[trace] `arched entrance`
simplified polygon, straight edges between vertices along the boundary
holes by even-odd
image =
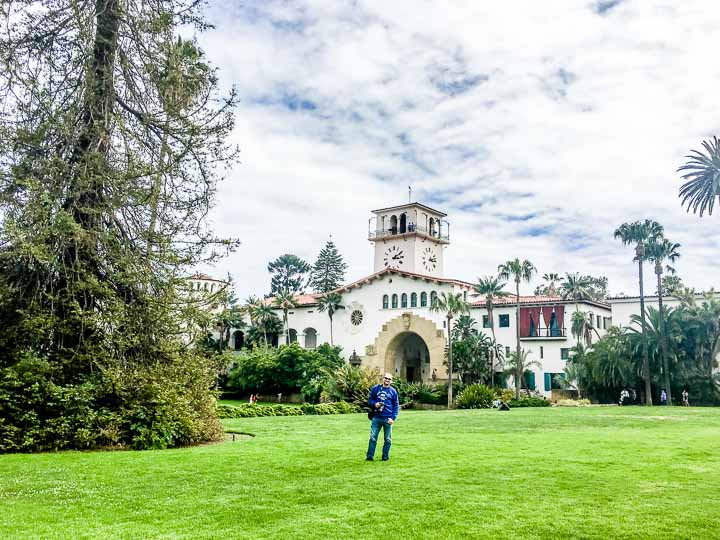
[[[408,331],[400,333],[393,338],[387,347],[385,363],[386,366],[393,366],[393,371],[402,378],[410,382],[419,382],[423,380],[423,367],[429,366],[430,354],[426,343],[417,333]]]
[[[376,368],[382,371],[390,372],[397,376],[417,381],[430,381],[434,369],[439,380],[445,379],[446,370],[443,366],[445,354],[445,342],[444,331],[436,326],[433,321],[420,317],[411,312],[406,312],[384,323],[382,328],[376,337],[373,344],[366,348],[367,353],[363,358],[363,365]]]

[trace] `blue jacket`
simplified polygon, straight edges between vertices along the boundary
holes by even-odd
[[[399,412],[399,400],[397,391],[391,386],[386,389],[382,384],[378,384],[371,389],[368,401],[372,410],[376,412],[376,417],[396,419]],[[382,404],[380,409],[376,409],[375,406],[378,402]]]

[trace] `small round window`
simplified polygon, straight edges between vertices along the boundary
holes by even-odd
[[[363,313],[359,310],[354,310],[351,314],[351,321],[353,325],[357,326],[361,324],[363,320]]]

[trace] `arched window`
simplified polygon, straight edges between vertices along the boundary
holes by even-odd
[[[393,215],[390,219],[390,233],[393,234],[397,234],[398,230],[398,223],[397,216]]]
[[[422,292],[420,296],[420,306],[423,307],[427,307],[427,294],[426,292]]]
[[[317,331],[313,328],[307,328],[304,330],[305,340],[305,349],[315,349],[317,346]]]
[[[410,302],[410,306],[413,307],[417,307],[417,295],[414,291],[412,294],[411,292]]]
[[[298,339],[297,330],[293,329],[289,329],[288,334],[289,332],[289,342],[292,343],[297,343]]]
[[[400,230],[398,231],[402,234],[406,232],[407,228],[407,218],[405,213],[402,213],[400,217],[400,226],[399,224]]]
[[[401,307],[403,308],[407,308],[408,306],[408,298],[406,293],[403,293],[401,296]]]
[[[243,348],[244,344],[244,334],[242,331],[238,330],[233,333],[233,346],[234,350],[240,350]]]
[[[398,308],[398,296],[397,294],[393,294],[392,297],[392,308]]]
[[[432,291],[430,295],[430,302],[431,306],[435,306],[437,302],[437,295],[436,291]]]
[[[382,305],[383,309],[388,309],[389,305],[389,296],[387,295],[383,295],[382,301]]]
[[[430,218],[429,223],[429,235],[431,236],[435,236],[435,222],[434,218]]]

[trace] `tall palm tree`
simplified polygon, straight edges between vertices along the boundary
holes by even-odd
[[[592,287],[593,283],[592,278],[575,273],[566,273],[566,276],[563,280],[559,290],[561,297],[566,300],[573,300],[575,303],[575,312],[579,311],[578,301],[587,300],[592,299]]]
[[[556,283],[562,282],[558,273],[547,273],[542,276],[543,281],[547,282],[546,290],[547,296],[556,296],[557,292],[556,287]]]
[[[621,240],[624,245],[630,245],[635,244],[635,259],[638,263],[640,302],[640,306],[642,325],[642,331],[645,332],[645,310],[643,276],[643,269],[642,265],[643,261],[646,257],[645,248],[646,244],[662,236],[664,231],[662,226],[655,221],[646,219],[644,222],[637,221],[630,223],[623,223],[614,233],[614,237]],[[642,352],[643,377],[645,381],[646,405],[651,407],[652,403],[650,369],[646,340],[642,339]]]
[[[520,297],[519,290],[520,282],[524,281],[529,283],[532,277],[537,271],[535,267],[530,261],[526,260],[521,261],[518,258],[508,261],[498,266],[498,278],[509,281],[512,276],[516,286],[516,353],[519,358],[521,353],[520,344],[519,308],[520,304]]]
[[[678,169],[678,172],[689,171],[681,176],[687,182],[681,186],[679,194],[683,205],[687,204],[687,211],[692,210],[695,214],[699,209],[700,217],[706,210],[711,216],[714,206],[716,197],[720,200],[720,140],[714,136],[712,141],[703,141],[702,146],[706,149],[707,154],[694,150],[686,157],[688,161]]]
[[[495,277],[491,276],[487,276],[483,278],[478,278],[478,282],[473,287],[475,292],[472,296],[483,296],[485,299],[485,305],[494,342],[496,343],[496,339],[494,327],[493,304],[495,299],[509,296],[508,292],[503,290],[506,283]],[[490,351],[491,361],[491,386],[494,386],[495,356],[495,346]]]
[[[436,300],[430,307],[430,312],[437,312],[445,314],[447,324],[448,346],[448,407],[451,407],[453,402],[453,388],[452,390],[453,378],[452,345],[452,319],[458,315],[469,313],[469,304],[463,300],[463,295],[460,293],[447,293],[443,292],[438,296]]]
[[[336,292],[331,292],[320,297],[318,301],[318,309],[322,312],[327,311],[330,321],[330,342],[333,346],[333,316],[335,312],[341,309],[345,309],[345,307],[342,303],[342,296]]]
[[[678,251],[680,244],[671,242],[665,238],[659,238],[647,245],[647,256],[650,261],[654,262],[655,266],[655,272],[657,279],[657,286],[659,317],[660,345],[664,375],[664,382],[667,394],[668,405],[672,405],[672,400],[670,382],[669,364],[667,350],[667,340],[663,308],[663,288],[662,284],[663,264],[667,259],[673,263],[681,256]],[[674,267],[669,265],[665,265],[665,269],[672,274],[676,273]]]
[[[523,375],[531,366],[541,367],[541,364],[536,360],[528,360],[528,357],[531,351],[523,349],[510,353],[509,358],[509,366],[507,372],[512,375],[515,383],[516,399],[520,399],[520,387]]]
[[[288,314],[289,310],[297,307],[298,303],[294,294],[290,291],[285,291],[280,293],[273,298],[273,307],[283,310],[283,324],[285,336],[285,341],[286,345],[289,345],[289,333]]]

